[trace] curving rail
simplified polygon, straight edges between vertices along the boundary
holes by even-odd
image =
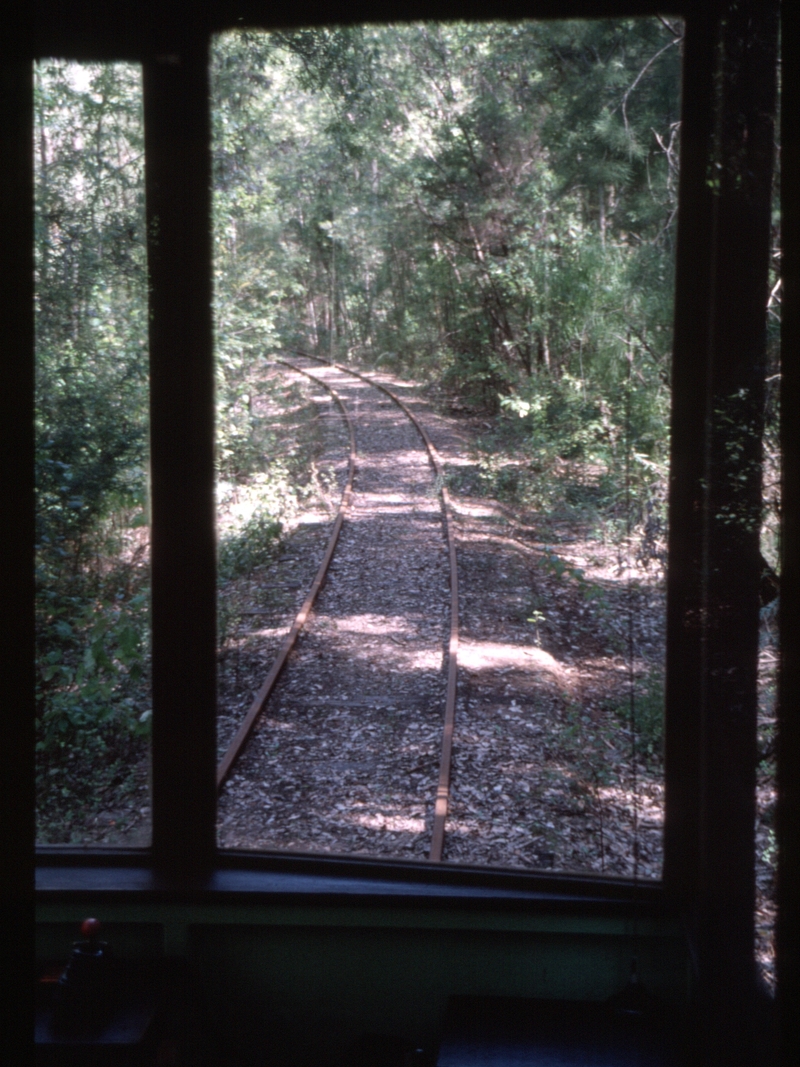
[[[313,374],[286,361],[274,360],[310,378],[329,392],[341,411],[347,425],[350,441],[350,450],[347,480],[334,524],[323,559],[308,593],[281,647],[263,684],[256,695],[242,723],[217,768],[217,789],[221,788],[245,745],[256,722],[270,696],[289,655],[307,619],[326,576],[350,502],[355,469],[356,451],[354,428],[343,403],[336,391]]]
[[[438,483],[449,558],[451,603],[446,694],[442,742],[429,861],[441,862],[443,851],[446,819],[449,805],[450,781],[456,700],[459,633],[458,622],[458,584],[457,561],[450,500],[444,480],[443,464],[427,431],[407,405],[386,386],[363,373],[305,353],[298,353],[304,358],[308,358],[360,379],[382,392],[401,409],[421,436]],[[256,695],[246,716],[217,769],[217,788],[221,787],[245,745],[260,714],[265,706],[325,579],[351,499],[356,457],[355,436],[351,420],[341,399],[333,388],[312,373],[285,360],[274,361],[308,377],[330,393],[345,419],[350,439],[350,452],[347,482],[326,551],[308,594],[287,635],[265,681]]]

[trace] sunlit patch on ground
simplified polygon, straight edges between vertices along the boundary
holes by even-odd
[[[352,821],[357,824],[375,830],[384,830],[393,832],[418,833],[426,832],[426,823],[423,817],[413,817],[406,815],[389,815],[378,813],[376,814],[360,814],[352,816]]]
[[[549,653],[539,648],[489,642],[479,642],[462,641],[459,646],[458,658],[460,666],[467,671],[479,672],[511,667],[524,671],[532,670],[546,672],[561,680],[568,676],[568,671]]]
[[[340,616],[334,619],[319,614],[318,618],[320,623],[328,622],[340,630],[358,634],[397,634],[409,632],[410,627],[404,616],[379,616],[367,614]]]

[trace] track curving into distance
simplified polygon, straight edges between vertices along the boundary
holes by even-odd
[[[290,653],[307,619],[326,576],[350,502],[355,471],[356,449],[354,429],[344,404],[337,392],[315,375],[284,360],[273,360],[307,376],[328,391],[339,408],[348,428],[350,449],[347,480],[326,551],[314,580],[300,609],[279,651],[263,684],[256,695],[245,718],[218,766],[216,781],[218,790],[225,781],[248,739],[258,718],[269,698]]]
[[[310,359],[352,379],[357,379],[386,395],[411,423],[424,444],[428,459],[435,475],[449,561],[450,604],[449,613],[449,636],[447,642],[447,673],[438,775],[428,859],[435,862],[442,859],[450,790],[450,771],[456,703],[458,658],[458,582],[455,543],[449,498],[444,481],[443,465],[425,428],[404,402],[384,384],[352,368],[333,364],[326,360],[300,353],[300,358]],[[225,782],[266,706],[298,637],[305,626],[333,559],[342,526],[351,506],[356,462],[355,430],[343,399],[325,380],[302,367],[284,360],[274,360],[293,371],[303,374],[328,391],[336,403],[347,426],[350,442],[350,451],[347,480],[334,524],[322,562],[302,605],[263,683],[251,704],[245,718],[219,764],[217,774],[218,789]]]

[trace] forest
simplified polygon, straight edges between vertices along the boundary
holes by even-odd
[[[269,355],[307,353],[415,380],[434,404],[472,428],[475,463],[447,475],[453,492],[492,497],[547,529],[556,520],[573,523],[600,541],[633,543],[640,567],[664,581],[669,433],[671,334],[680,141],[681,23],[654,18],[579,22],[389,25],[222,35],[211,55],[220,621],[220,645],[227,639],[226,586],[276,556],[291,520],[325,483],[306,397],[265,378]],[[146,841],[149,701],[147,446],[147,278],[140,71],[127,64],[83,65],[43,60],[35,71],[37,426],[37,700],[38,836],[41,841],[109,840],[109,823]],[[778,222],[775,218],[763,553],[776,566]],[[658,678],[646,739],[651,759],[660,760]],[[582,578],[554,551],[543,553],[543,567],[580,583]],[[538,636],[543,611],[528,620]]]

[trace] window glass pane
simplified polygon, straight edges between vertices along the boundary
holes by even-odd
[[[41,843],[145,844],[149,843],[149,546],[147,504],[147,309],[141,80],[139,67],[129,64],[79,64],[47,60],[35,67],[36,309],[36,438],[37,836]]]
[[[655,18],[638,20],[357,27],[276,34],[237,32],[216,38],[212,61],[220,556],[220,761],[249,711],[321,561],[347,476],[348,430],[328,390],[335,389],[353,420],[358,456],[353,495],[325,586],[220,795],[219,841],[225,846],[427,859],[431,848],[446,702],[450,621],[448,556],[438,491],[448,485],[458,565],[460,641],[449,803],[442,858],[451,862],[659,877],[661,868],[665,524],[682,25]],[[346,369],[374,373],[416,412],[441,454],[442,474],[433,473],[418,432],[392,400]]]

